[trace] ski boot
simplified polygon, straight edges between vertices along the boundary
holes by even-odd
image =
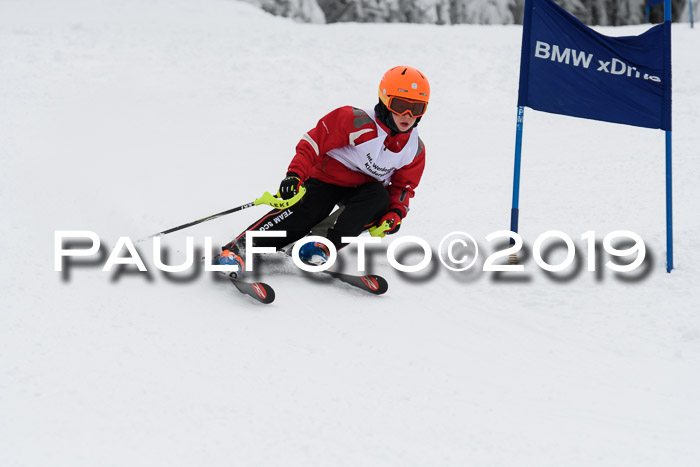
[[[319,266],[327,262],[330,255],[329,249],[325,244],[318,242],[308,242],[299,249],[299,257],[305,264],[313,266]]]
[[[233,278],[241,278],[241,277],[245,271],[245,265],[243,259],[232,251],[230,250],[223,250],[222,253],[215,256],[212,261],[212,264],[215,265],[237,266],[237,270],[233,271],[225,271],[226,274]]]

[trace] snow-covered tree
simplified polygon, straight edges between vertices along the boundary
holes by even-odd
[[[394,17],[398,17],[400,22],[424,23],[433,24],[450,24],[450,0],[397,0],[398,9],[397,13]]]
[[[271,13],[296,19],[300,21],[320,23],[351,22],[401,22],[439,24],[458,24],[462,23],[481,24],[522,24],[525,0],[243,0],[258,6]],[[646,0],[553,0],[587,25],[613,25],[638,24],[645,21]],[[672,0],[673,18],[689,20],[688,0]],[[663,21],[663,5],[653,7],[651,14],[652,23]]]
[[[685,5],[682,9],[679,18],[680,21],[686,22],[690,22],[690,9],[689,7],[690,3],[686,0]],[[693,4],[693,18],[694,22],[698,21],[698,17],[700,13],[700,0],[696,0]]]
[[[288,17],[301,22],[316,23],[326,23],[326,19],[324,13],[319,6],[316,0],[242,0],[257,6],[270,13],[279,16]]]
[[[450,24],[449,5],[449,0],[318,0],[318,4],[325,14],[328,22],[406,22],[415,23]]]
[[[513,10],[516,5],[515,0],[451,0],[451,18],[453,23],[486,24],[512,24],[514,21]]]
[[[610,25],[637,24],[643,23],[645,19],[645,12],[646,0],[583,0],[590,14],[590,21],[583,21],[589,24]]]

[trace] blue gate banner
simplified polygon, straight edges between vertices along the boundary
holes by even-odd
[[[607,37],[586,26],[551,0],[526,0],[522,43],[518,105],[546,112],[610,122],[671,131],[671,22],[667,21],[651,28],[639,36]]]
[[[647,6],[650,7],[654,6],[658,4],[664,3],[664,0],[647,0]]]

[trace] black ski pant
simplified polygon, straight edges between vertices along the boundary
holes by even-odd
[[[389,195],[387,190],[381,183],[373,182],[355,187],[344,187],[324,182],[310,177],[305,183],[306,193],[298,203],[284,210],[272,210],[250,226],[234,240],[222,248],[232,249],[238,254],[245,254],[245,235],[247,231],[286,231],[286,237],[255,238],[253,245],[257,247],[274,247],[278,250],[309,234],[312,229],[328,217],[336,205],[341,205],[342,209],[334,224],[327,231],[325,237],[339,249],[346,245],[341,242],[342,237],[355,237],[361,234],[366,228],[379,221],[388,210],[389,202]]]

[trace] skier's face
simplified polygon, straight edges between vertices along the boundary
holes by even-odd
[[[393,113],[391,115],[399,130],[403,132],[408,130],[415,124],[416,118],[411,116],[408,113],[403,115],[397,115]]]

